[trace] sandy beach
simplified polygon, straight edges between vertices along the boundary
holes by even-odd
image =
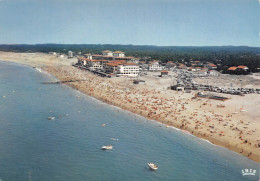
[[[114,105],[151,119],[156,120],[169,126],[173,126],[189,132],[194,135],[210,141],[215,144],[223,146],[247,157],[259,163],[260,154],[258,144],[260,141],[260,94],[248,94],[244,96],[222,94],[230,99],[224,102],[216,100],[199,98],[195,97],[195,92],[189,93],[177,92],[167,89],[172,81],[172,77],[166,78],[159,78],[155,72],[141,78],[147,82],[143,85],[137,85],[133,84],[133,79],[120,77],[108,78],[100,77],[84,70],[71,66],[77,59],[71,59],[56,57],[55,55],[39,53],[22,53],[0,52],[0,60],[19,63],[34,67],[40,68],[62,81],[73,80],[82,80],[80,81],[65,83],[72,87],[109,104]],[[244,76],[247,81],[243,81],[243,87],[251,87],[260,88],[259,76],[253,76]],[[233,76],[234,80],[241,80],[242,77],[238,78]],[[241,82],[237,81],[237,85],[240,86]],[[221,84],[228,84],[228,82],[221,82]],[[219,82],[224,79],[220,79]]]

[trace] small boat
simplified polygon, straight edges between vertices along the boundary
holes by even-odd
[[[54,117],[48,117],[48,120],[54,120],[56,118]]]
[[[112,145],[108,145],[106,146],[102,146],[102,150],[109,150],[113,149],[113,146]]]
[[[158,168],[158,166],[156,164],[152,163],[148,163],[149,168],[152,170],[157,170]]]

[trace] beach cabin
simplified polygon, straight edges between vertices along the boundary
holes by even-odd
[[[168,76],[168,71],[164,70],[162,71],[161,72],[161,76],[160,74],[161,77]]]

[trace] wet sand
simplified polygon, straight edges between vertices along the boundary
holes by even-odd
[[[86,71],[71,66],[72,63],[78,61],[75,59],[57,58],[57,56],[39,53],[32,54],[28,53],[16,53],[0,52],[0,60],[20,63],[43,69],[62,81],[73,80],[83,80],[81,81],[66,83],[70,86],[100,100],[109,104],[114,105],[151,119],[156,120],[167,125],[176,127],[189,132],[194,135],[210,141],[215,144],[223,146],[236,152],[248,157],[253,160],[259,162],[259,151],[258,142],[260,142],[259,132],[260,124],[260,94],[251,94],[243,96],[231,95],[227,95],[231,99],[224,102],[216,100],[196,98],[195,92],[189,93],[177,92],[165,89],[169,83],[166,79],[162,79],[155,77],[143,77],[147,83],[143,85],[136,85],[132,83],[133,79],[127,78],[103,78]]]

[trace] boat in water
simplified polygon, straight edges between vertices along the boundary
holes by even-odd
[[[113,149],[113,146],[112,145],[108,145],[106,146],[102,146],[102,150],[109,150]]]
[[[148,163],[149,168],[152,170],[157,170],[158,168],[158,166],[156,164],[152,163]]]
[[[56,118],[54,117],[48,117],[48,120],[54,120]]]

